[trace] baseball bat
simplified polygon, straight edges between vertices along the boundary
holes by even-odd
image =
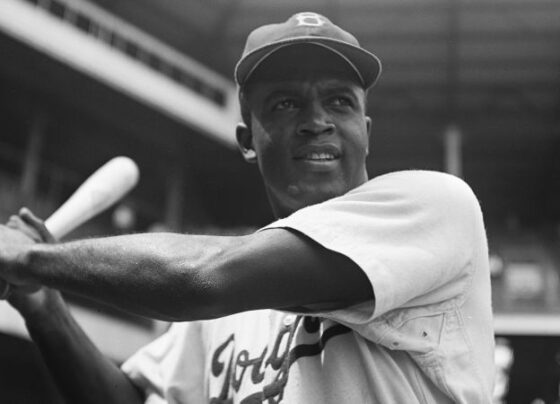
[[[137,184],[139,177],[139,169],[133,160],[127,157],[119,156],[110,160],[98,169],[86,179],[64,203],[45,221],[45,225],[51,234],[58,240],[85,222],[106,209],[119,200]],[[0,295],[8,289],[7,283],[0,278]]]
[[[96,215],[102,212],[119,200],[135,186],[139,178],[139,171],[134,161],[127,157],[119,156],[110,160],[88,177],[64,203],[45,221],[45,225],[51,234],[58,239],[62,237]]]

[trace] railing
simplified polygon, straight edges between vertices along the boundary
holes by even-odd
[[[34,5],[94,38],[123,53],[135,60],[146,65],[161,74],[171,79],[179,85],[186,87],[222,107],[226,105],[229,90],[231,86],[230,82],[196,62],[123,20],[95,5],[83,0],[22,0]]]
[[[72,67],[101,81],[147,105],[231,147],[235,146],[235,125],[239,118],[236,90],[234,83],[162,42],[98,6],[85,0],[0,0],[0,30],[24,43]]]

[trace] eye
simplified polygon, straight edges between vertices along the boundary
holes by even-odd
[[[346,96],[335,96],[330,99],[329,102],[331,105],[336,106],[342,107],[343,106],[353,106],[353,102],[351,98]]]
[[[291,98],[282,98],[273,104],[272,108],[274,111],[279,110],[287,110],[297,108],[297,104],[295,99]]]

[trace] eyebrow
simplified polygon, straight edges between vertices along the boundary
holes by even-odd
[[[361,102],[365,107],[366,99],[366,95],[364,91],[363,96],[360,96],[359,90],[363,90],[358,86],[341,84],[336,82],[333,86],[328,86],[324,90],[327,94],[331,93],[336,94],[343,94],[343,95],[351,98],[355,102]]]
[[[266,104],[276,99],[284,97],[297,96],[298,96],[298,93],[296,89],[285,88],[281,88],[272,91],[265,96],[263,100],[263,104],[267,105]]]
[[[279,80],[269,81],[268,83],[271,87],[269,92],[262,101],[264,105],[276,99],[284,97],[298,97],[300,94],[301,86],[298,80],[293,81],[280,79]],[[349,96],[356,101],[360,101],[359,91],[363,89],[356,83],[349,80],[332,79],[324,81],[324,84],[320,90],[320,94],[323,96],[332,93],[336,94],[337,93]],[[365,93],[364,95],[364,105],[365,103]]]

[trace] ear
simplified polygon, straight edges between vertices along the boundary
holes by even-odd
[[[368,145],[366,151],[366,155],[369,155],[369,144],[371,140],[371,135],[372,119],[368,116],[365,117],[367,135],[368,137]]]
[[[242,155],[246,162],[251,163],[256,163],[257,157],[253,144],[253,139],[252,134],[250,128],[246,124],[242,123],[238,123],[236,129],[236,137],[239,149]]]

